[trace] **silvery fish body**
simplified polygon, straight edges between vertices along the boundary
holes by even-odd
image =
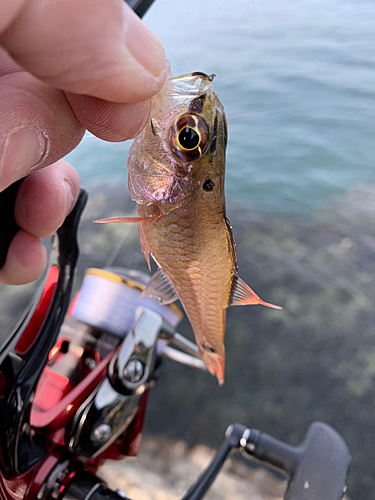
[[[214,91],[212,82],[213,78],[202,73],[194,73],[168,80],[159,94],[152,99],[150,121],[133,143],[128,158],[128,184],[132,198],[137,204],[138,218],[125,218],[107,219],[102,222],[138,222],[142,247],[147,263],[151,254],[159,269],[149,283],[143,295],[153,296],[165,304],[180,299],[193,329],[200,354],[209,371],[217,376],[219,383],[223,383],[225,358],[224,341],[226,308],[231,305],[259,304],[279,308],[261,300],[238,276],[236,251],[232,231],[226,216],[224,188],[225,164],[225,153],[227,141],[227,125],[223,107]]]

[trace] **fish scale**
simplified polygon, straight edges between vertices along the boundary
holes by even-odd
[[[225,312],[228,302],[233,273],[233,265],[228,248],[228,242],[225,230],[225,224],[221,213],[209,218],[203,211],[196,211],[188,205],[196,206],[198,202],[195,197],[181,210],[175,210],[158,222],[145,222],[141,224],[148,243],[147,248],[175,289],[188,317],[194,332],[200,332],[198,348],[204,361],[209,356],[209,365],[213,373],[218,374],[220,381],[223,377],[225,353],[224,348]],[[147,216],[147,208],[141,205],[137,210],[140,217]],[[209,243],[213,251],[207,251]],[[197,246],[197,238],[202,243]]]

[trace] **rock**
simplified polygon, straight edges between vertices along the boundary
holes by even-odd
[[[139,458],[135,461],[109,462],[100,469],[99,473],[111,486],[123,489],[129,497],[135,500],[151,499],[166,500],[176,500],[182,497],[213,457],[214,451],[204,446],[199,445],[189,449],[183,441],[173,441],[161,436],[144,438]],[[232,498],[254,500],[281,500],[285,489],[286,483],[275,478],[271,473],[264,470],[247,467],[235,460],[229,459],[206,496],[207,500],[232,500]]]

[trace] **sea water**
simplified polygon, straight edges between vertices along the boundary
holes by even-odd
[[[145,22],[163,42],[174,76],[194,71],[216,73],[215,88],[226,110],[229,128],[229,137],[226,182],[227,198],[259,212],[275,212],[308,217],[332,199],[344,195],[347,190],[358,184],[375,183],[375,3],[368,0],[312,0],[308,2],[301,0],[232,0],[228,2],[216,0],[192,0],[181,2],[169,0],[157,0],[145,18]],[[80,172],[84,184],[92,181],[109,180],[126,183],[126,158],[130,143],[109,144],[87,135],[80,145],[68,158]]]

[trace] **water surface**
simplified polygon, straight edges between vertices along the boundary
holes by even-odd
[[[374,155],[375,137],[375,4],[369,1],[313,0],[261,1],[233,0],[229,2],[211,0],[180,2],[157,0],[144,20],[164,44],[174,76],[193,71],[216,73],[215,87],[225,107],[229,124],[227,187],[228,202],[232,199],[258,211],[277,212],[309,216],[333,197],[339,196],[356,183],[375,182]],[[111,145],[92,138],[86,138],[70,158],[81,174],[83,181],[106,178],[126,183],[125,165],[129,143]]]

